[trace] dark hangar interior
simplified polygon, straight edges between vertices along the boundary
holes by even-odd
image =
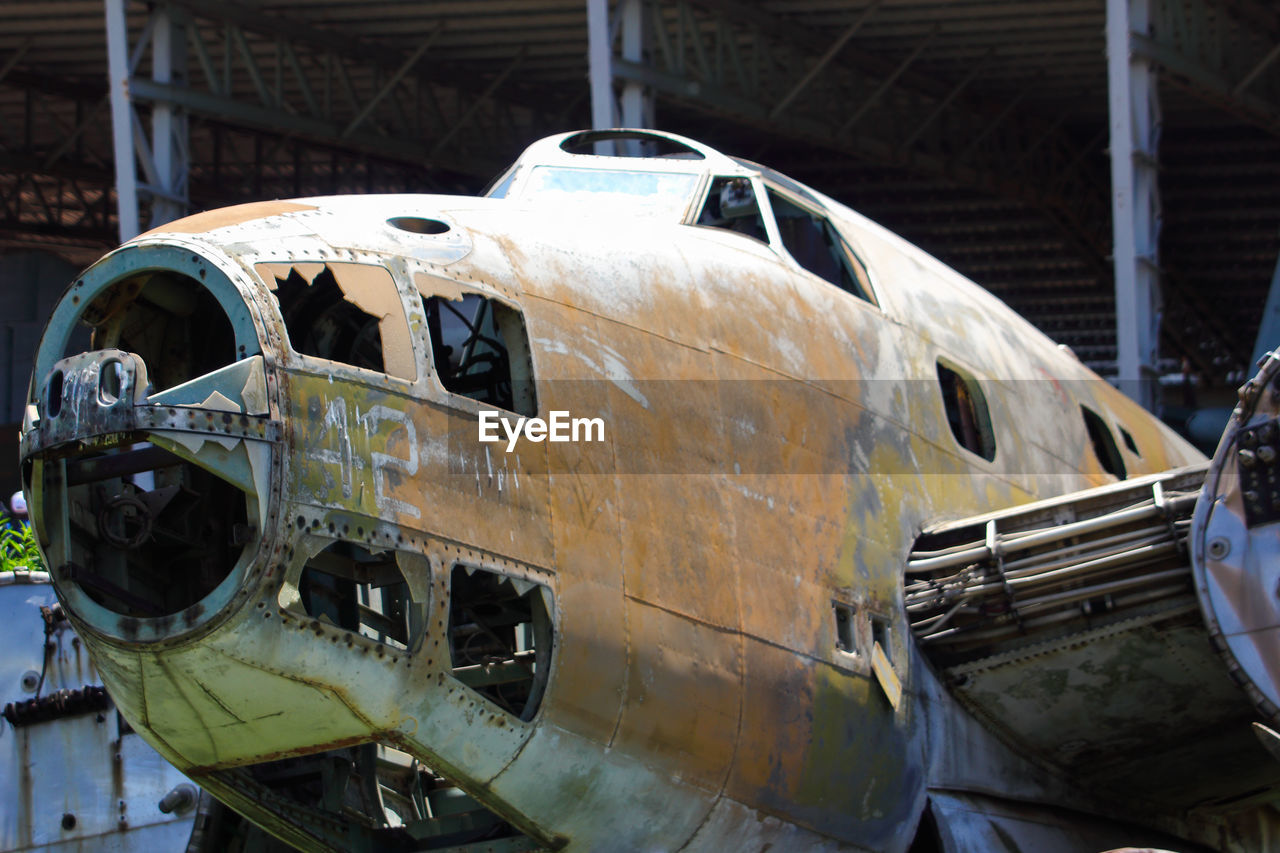
[[[534,138],[593,124],[593,92],[611,88],[615,122],[629,116],[779,169],[879,221],[989,289],[1108,379],[1121,375],[1119,345],[1158,327],[1138,366],[1171,412],[1219,400],[1246,376],[1280,248],[1280,7],[1264,0],[465,0],[418,2],[327,0],[46,0],[0,3],[0,353],[9,366],[0,378],[1,422],[18,420],[33,345],[49,305],[74,272],[120,241],[119,195],[134,197],[138,231],[189,212],[257,199],[367,192],[477,193]],[[1136,319],[1116,310],[1118,268],[1158,293]],[[1138,240],[1117,258],[1113,210],[1134,212]],[[1112,190],[1116,164],[1128,164],[1137,191]],[[1114,140],[1128,133],[1129,157],[1114,156]],[[133,153],[131,175],[116,168],[121,150]]]

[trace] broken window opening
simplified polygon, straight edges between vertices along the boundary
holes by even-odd
[[[550,590],[543,585],[464,565],[455,565],[452,572],[449,636],[453,676],[503,709],[525,721],[531,720],[537,711],[548,679],[554,634],[551,618]]]
[[[856,639],[856,631],[855,610],[854,606],[836,600],[833,604],[835,618],[836,636],[836,648],[840,651],[853,655],[859,654]]]
[[[1101,416],[1089,408],[1082,405],[1081,410],[1094,454],[1105,471],[1123,481],[1127,476],[1125,464],[1109,428]]]
[[[891,650],[889,620],[885,617],[872,614],[870,620],[873,646],[879,645],[887,661],[892,665],[894,657]]]
[[[301,573],[299,590],[304,610],[313,618],[398,649],[407,650],[414,647],[425,625],[426,604],[414,600],[393,552],[375,554],[356,544],[344,541],[336,541],[308,560]]]
[[[375,850],[458,850],[483,843],[500,845],[502,850],[538,850],[541,846],[447,779],[402,750],[375,742],[298,757],[293,757],[216,773],[217,780],[245,794],[267,812],[296,821],[300,814],[313,816],[308,825],[336,848]]]
[[[937,376],[950,429],[956,441],[967,450],[989,461],[994,460],[996,451],[990,416],[985,397],[975,379],[949,367],[940,360],[936,363]]]
[[[73,335],[63,353],[63,357],[89,350],[119,349],[139,355],[145,363],[152,393],[168,389],[235,362],[239,358],[233,324],[212,293],[194,278],[172,272],[144,271],[127,277],[107,287],[81,313],[79,323],[90,330],[89,343],[85,347],[82,335]]]
[[[785,249],[801,267],[863,300],[873,303],[869,278],[865,265],[827,218],[797,205],[770,189],[768,195],[780,236]]]
[[[154,618],[178,613],[204,599],[231,573],[255,533],[249,522],[249,508],[243,492],[208,471],[158,447],[138,441],[68,460],[65,465],[45,463],[43,494],[52,495],[65,488],[68,540],[64,545],[65,563],[59,568],[94,602],[119,615],[138,618]],[[56,516],[62,513],[57,501],[47,501]]]
[[[291,345],[295,352],[411,381],[416,380],[417,370],[405,310],[391,273],[384,267],[367,264],[343,263],[298,262],[293,264],[271,263],[259,264],[257,268],[262,277],[275,292]]]
[[[472,293],[467,293],[453,300],[437,295],[423,296],[423,307],[427,317],[434,366],[443,386],[450,392],[527,416],[536,415],[537,409],[528,336],[521,312],[500,302]]]
[[[1134,438],[1130,432],[1124,427],[1120,425],[1119,429],[1123,441],[1128,449],[1136,456],[1140,458],[1142,455],[1137,446]]]
[[[696,224],[724,229],[766,242],[767,237],[762,214],[749,178],[743,177],[716,177],[712,184]]]

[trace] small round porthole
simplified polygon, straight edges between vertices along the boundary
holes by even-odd
[[[439,220],[421,217],[405,216],[388,219],[388,224],[397,229],[412,233],[434,235],[446,233],[450,230],[450,224]]]

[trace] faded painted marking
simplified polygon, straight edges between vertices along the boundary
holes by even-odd
[[[342,492],[344,499],[350,499],[352,495],[352,473],[354,462],[348,426],[346,400],[340,399],[329,400],[316,442],[318,445],[333,430],[336,436],[340,450],[322,449],[314,446],[307,451],[306,457],[325,465],[338,466],[340,473],[339,479],[342,484]]]
[[[419,454],[415,426],[407,414],[394,408],[377,405],[358,419],[372,432],[377,433],[381,422],[393,422],[407,433],[408,458],[404,458],[377,451],[371,451],[375,489],[375,502],[380,510],[393,509],[414,518],[421,518],[421,510],[416,506],[386,494],[385,487],[388,472],[397,472],[396,480],[399,474],[410,478],[418,472]]]
[[[576,348],[571,349],[569,344],[560,338],[534,337],[532,341],[539,349],[561,355],[572,356],[602,376],[645,409],[649,408],[649,401],[636,386],[635,381],[621,355],[607,346],[594,341],[592,346],[600,355],[599,361]]]

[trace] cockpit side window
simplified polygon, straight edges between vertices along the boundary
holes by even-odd
[[[783,246],[801,267],[864,300],[874,303],[865,266],[827,218],[798,205],[770,189],[769,198]]]
[[[764,220],[749,177],[717,177],[713,181],[696,224],[706,226],[722,228],[767,242]]]

